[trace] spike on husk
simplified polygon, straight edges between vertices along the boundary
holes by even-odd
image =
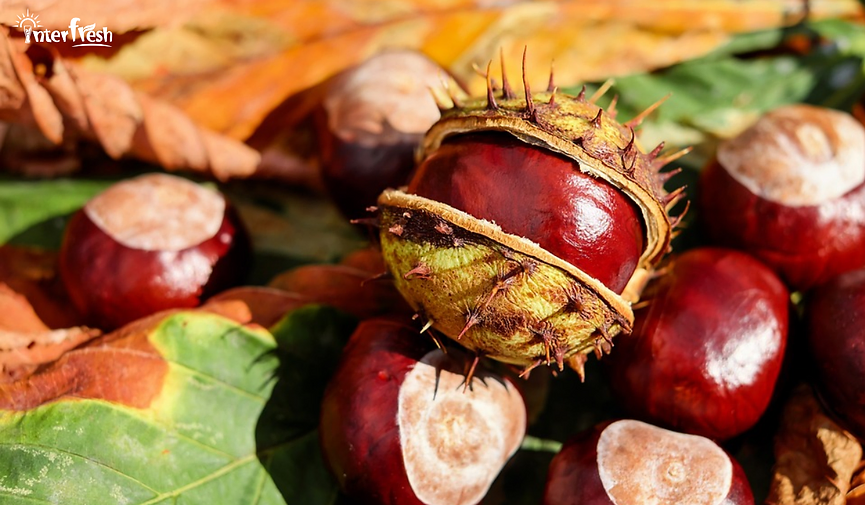
[[[492,61],[488,62],[488,63],[485,75],[486,77],[487,103],[487,110],[498,110],[498,105],[496,102],[492,85],[491,81],[490,70]]]
[[[680,150],[669,155],[660,157],[655,159],[652,164],[656,172],[665,166],[677,160],[691,152],[692,148],[690,146]]]
[[[647,117],[659,107],[668,99],[670,98],[671,94],[667,94],[667,95],[657,101],[648,107],[633,118],[625,123],[624,122],[624,126],[631,128],[635,128],[641,124]]]
[[[602,127],[602,121],[603,109],[599,108],[597,113],[595,117],[591,120],[591,124],[594,128],[599,129]]]
[[[618,114],[617,107],[618,98],[618,94],[613,96],[613,97],[607,109],[607,113],[612,119],[616,119]]]
[[[508,81],[505,65],[505,62],[503,50],[500,50],[500,60],[502,83],[502,92],[503,98],[509,100],[515,98],[516,96]]]
[[[524,48],[522,59],[522,79],[524,88],[526,105],[526,112],[531,119],[536,122],[537,117],[536,116],[535,106],[532,93],[527,79],[526,70],[526,64],[527,48]]]
[[[607,79],[599,88],[589,99],[589,103],[594,104],[602,97],[606,94],[607,91],[613,86],[615,81],[612,79]]]

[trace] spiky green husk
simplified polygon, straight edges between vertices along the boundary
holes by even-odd
[[[480,354],[505,362],[528,367],[544,363],[563,363],[573,356],[592,351],[609,352],[611,338],[623,329],[629,330],[632,314],[628,305],[618,300],[618,296],[593,279],[524,238],[504,233],[494,224],[479,220],[443,204],[397,191],[388,191],[379,200],[382,251],[398,289],[418,313],[430,320],[434,328]]]
[[[658,104],[624,124],[616,122],[614,110],[605,111],[581,94],[577,96],[558,95],[551,79],[548,91],[532,94],[523,76],[525,95],[517,98],[504,77],[500,91],[494,91],[487,68],[487,97],[463,101],[453,97],[455,106],[443,111],[442,118],[427,133],[417,155],[419,163],[435,152],[447,137],[469,132],[500,131],[573,159],[581,171],[608,182],[629,197],[642,212],[646,243],[636,271],[621,296],[613,292],[597,280],[525,238],[505,233],[497,226],[438,202],[396,191],[385,191],[378,200],[383,256],[401,294],[433,328],[481,355],[530,368],[540,364],[568,362],[581,372],[586,353],[594,350],[597,355],[611,350],[613,336],[623,331],[629,332],[634,320],[630,304],[637,301],[648,278],[669,247],[673,228],[681,217],[671,220],[667,212],[683,197],[683,188],[668,194],[663,187],[669,175],[660,173],[660,168],[686,151],[659,158],[662,145],[646,155],[638,148],[633,128]]]
[[[655,163],[657,152],[648,155],[641,152],[636,143],[632,125],[618,123],[613,115],[581,97],[573,97],[552,92],[530,94],[531,100],[515,97],[481,98],[467,101],[459,107],[444,111],[441,120],[434,125],[426,135],[419,154],[419,160],[423,160],[435,151],[447,137],[462,133],[484,131],[499,131],[511,134],[523,141],[564,155],[578,162],[580,170],[594,177],[605,180],[628,196],[642,212],[647,242],[640,263],[640,267],[653,267],[669,249],[671,223],[667,211],[682,195],[675,193],[667,194],[663,186],[665,179],[659,172],[664,163]]]

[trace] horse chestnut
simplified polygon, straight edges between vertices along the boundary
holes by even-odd
[[[249,240],[238,216],[222,195],[181,178],[164,174],[148,174],[114,184],[89,202],[71,217],[65,233],[59,259],[59,268],[64,285],[75,307],[101,328],[113,328],[161,310],[196,307],[205,297],[242,282],[251,255]]]
[[[414,152],[426,131],[441,115],[430,89],[440,84],[444,71],[434,62],[421,53],[404,50],[382,53],[335,77],[327,83],[322,104],[315,116],[317,127],[319,147],[322,157],[322,179],[334,202],[347,217],[356,218],[364,216],[366,208],[375,204],[376,198],[385,188],[402,186],[406,183],[414,166]]]
[[[419,167],[408,188],[409,193],[447,204],[478,218],[494,221],[506,232],[528,238],[558,257],[598,280],[614,292],[621,294],[636,269],[644,246],[642,218],[636,205],[612,185],[580,171],[579,163],[565,156],[526,143],[509,134],[500,131],[449,136]]]
[[[716,157],[704,170],[701,181],[700,209],[711,239],[718,244],[744,250],[756,256],[777,271],[792,288],[802,290],[830,279],[838,274],[865,266],[865,128],[847,113],[806,105],[791,105],[771,111],[737,137],[721,144]]]
[[[320,420],[320,438],[325,460],[345,493],[356,503],[374,505],[467,505],[479,503],[503,466],[520,445],[526,429],[526,409],[521,396],[510,380],[479,370],[465,385],[466,354],[451,348],[446,354],[429,340],[415,338],[416,330],[400,321],[375,318],[361,323],[350,339],[337,370],[325,391]]]
[[[806,300],[806,316],[810,354],[814,364],[814,378],[820,398],[845,427],[860,437],[865,437],[865,397],[862,393],[865,382],[865,270],[856,270],[842,275],[814,289]]]
[[[785,351],[788,327],[788,293],[782,282],[769,268],[746,254],[731,250],[702,248],[688,251],[674,259],[666,274],[646,288],[646,307],[637,310],[634,332],[617,340],[616,350],[605,361],[613,392],[631,414],[654,423],[669,426],[677,430],[721,440],[737,435],[754,425],[768,406],[779,374]]]
[[[586,353],[609,351],[616,333],[629,331],[633,322],[631,303],[636,301],[651,271],[668,249],[673,225],[666,211],[683,195],[680,190],[667,194],[659,170],[663,162],[655,159],[660,149],[646,155],[637,147],[633,128],[644,115],[620,125],[613,111],[604,111],[581,93],[578,97],[559,94],[552,83],[546,92],[532,93],[524,79],[525,97],[516,97],[503,73],[501,92],[493,88],[488,70],[487,96],[448,109],[423,139],[418,157],[421,163],[406,192],[388,189],[378,199],[383,256],[398,289],[413,308],[437,330],[479,354],[528,368],[553,362],[561,369],[566,361],[580,371]]]
[[[551,463],[543,501],[543,505],[641,505],[646,504],[669,505],[753,505],[754,498],[746,477],[740,465],[720,447],[710,440],[699,436],[678,433],[633,420],[620,420],[601,424],[576,436],[567,442]]]

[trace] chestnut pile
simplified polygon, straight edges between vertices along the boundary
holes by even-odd
[[[661,170],[682,153],[663,154],[663,144],[647,152],[639,144],[635,130],[655,106],[622,123],[613,107],[601,108],[595,96],[561,94],[551,78],[546,90],[532,93],[523,73],[523,93],[515,93],[503,69],[498,83],[486,68],[487,96],[469,98],[452,82],[449,96],[428,93],[441,72],[430,60],[407,53],[390,53],[334,78],[316,115],[325,184],[347,216],[358,217],[366,207],[373,215],[356,221],[377,226],[377,240],[392,284],[415,314],[414,320],[397,313],[360,322],[323,396],[319,428],[322,453],[341,490],[355,503],[370,505],[474,505],[482,502],[502,469],[520,447],[540,405],[560,400],[535,391],[526,379],[571,368],[584,379],[586,361],[594,354],[622,414],[573,435],[551,461],[542,504],[754,504],[754,495],[743,470],[725,444],[753,428],[783,392],[783,369],[791,366],[788,334],[804,312],[803,363],[827,411],[852,433],[865,437],[865,269],[865,173],[865,128],[846,114],[801,104],[770,111],[742,134],[722,144],[700,178],[696,202],[706,246],[673,252],[671,244],[686,211],[683,188],[665,189],[674,172]],[[152,174],[115,184],[71,218],[61,250],[60,272],[74,305],[100,328],[114,328],[161,310],[197,306],[207,297],[243,281],[251,256],[249,238],[233,207],[219,193],[174,176]],[[793,292],[805,294],[800,308],[790,301]],[[396,84],[393,93],[381,93],[382,84]]]
[[[524,378],[549,366],[557,374],[567,365],[583,376],[588,355],[600,358],[609,387],[627,418],[611,419],[573,436],[551,462],[543,504],[751,504],[755,499],[742,468],[722,445],[753,428],[783,392],[782,370],[789,359],[788,333],[799,317],[790,293],[805,293],[811,377],[827,407],[847,429],[865,435],[865,403],[858,387],[865,378],[859,307],[865,302],[865,274],[847,272],[865,267],[865,129],[844,113],[799,104],[770,112],[736,138],[724,142],[702,174],[697,201],[706,246],[671,254],[671,241],[684,213],[670,216],[685,192],[663,187],[674,174],[660,169],[680,154],[662,155],[663,145],[647,153],[637,144],[634,129],[653,108],[621,124],[613,108],[604,110],[583,92],[573,96],[560,93],[552,82],[545,91],[515,93],[502,67],[500,84],[487,72],[487,96],[440,104],[442,115],[419,142],[413,174],[379,196],[373,219],[358,220],[377,226],[383,257],[396,288],[416,313],[414,321],[380,320],[364,322],[352,338],[326,395],[319,429],[325,458],[345,493],[363,504],[476,504],[519,444],[527,424],[520,383],[496,375],[488,359],[503,363]]]

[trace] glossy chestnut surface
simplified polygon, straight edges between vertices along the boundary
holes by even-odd
[[[351,337],[337,371],[327,387],[322,406],[319,435],[325,460],[343,491],[356,503],[371,505],[468,505],[480,502],[499,471],[521,442],[526,429],[526,408],[517,390],[509,380],[479,369],[468,390],[464,388],[465,355],[453,348],[444,354],[414,328],[399,320],[374,319],[363,322]]]
[[[477,218],[496,222],[505,232],[528,238],[562,259],[576,266],[617,293],[621,293],[635,270],[644,245],[642,217],[634,204],[621,192],[608,183],[581,172],[577,162],[546,149],[530,145],[502,132],[482,132],[452,137],[421,164],[409,185],[408,192],[444,203],[468,213]]]
[[[185,202],[163,206],[157,195],[167,187],[173,198],[191,191],[208,191],[180,178],[159,174],[153,174],[122,182],[124,191],[136,192],[143,187],[147,188],[131,203],[129,193],[119,196],[125,203],[111,197],[112,187],[73,215],[67,226],[59,258],[59,268],[65,287],[76,308],[96,326],[104,329],[115,328],[161,310],[196,307],[207,297],[242,282],[249,266],[251,249],[248,236],[237,214],[221,195],[211,195],[223,203],[213,206],[218,215],[192,217],[194,213],[184,214]],[[138,215],[117,216],[130,213],[151,213],[150,222],[140,226]],[[106,222],[117,219],[111,226],[104,225],[98,216],[109,216]]]
[[[639,505],[650,503],[657,505],[751,505],[755,501],[746,477],[740,465],[721,448],[706,438],[673,432],[634,420],[620,420],[602,423],[577,435],[568,441],[551,462],[542,505]]]
[[[793,289],[805,289],[830,279],[838,274],[865,266],[865,184],[861,184],[840,198],[819,205],[802,207],[790,207],[760,198],[731,177],[720,165],[715,162],[704,169],[701,181],[701,214],[705,216],[706,228],[714,243],[747,251],[774,268]]]
[[[421,53],[407,50],[394,50],[381,53],[336,76],[326,84],[322,104],[314,116],[321,160],[322,181],[338,207],[348,218],[360,218],[368,215],[366,208],[374,205],[379,194],[386,188],[406,185],[414,167],[414,153],[424,134],[441,115],[431,90],[439,89],[444,71],[433,61]]]
[[[806,312],[809,346],[817,389],[822,400],[844,427],[860,437],[865,436],[865,341],[865,270],[858,270],[840,276],[814,289],[806,300]]]
[[[861,126],[845,114],[815,107],[798,105],[782,108],[769,114],[740,136],[722,145],[717,156],[703,171],[700,182],[699,211],[712,243],[747,251],[776,270],[792,289],[803,290],[826,281],[841,273],[865,266],[865,167],[865,135]]]
[[[322,180],[334,203],[346,217],[353,219],[362,218],[368,215],[367,208],[374,205],[379,193],[389,187],[398,187],[406,184],[414,167],[414,151],[420,138],[388,145],[368,147],[345,141],[330,133],[321,133],[318,138],[322,157]]]
[[[732,437],[751,427],[762,415],[769,403],[779,374],[785,350],[788,330],[788,292],[778,277],[767,267],[752,257],[737,251],[713,248],[702,248],[688,251],[674,258],[667,274],[650,284],[644,294],[647,306],[636,311],[633,334],[618,336],[612,354],[605,359],[612,389],[622,405],[634,416],[663,426],[720,440]]]

